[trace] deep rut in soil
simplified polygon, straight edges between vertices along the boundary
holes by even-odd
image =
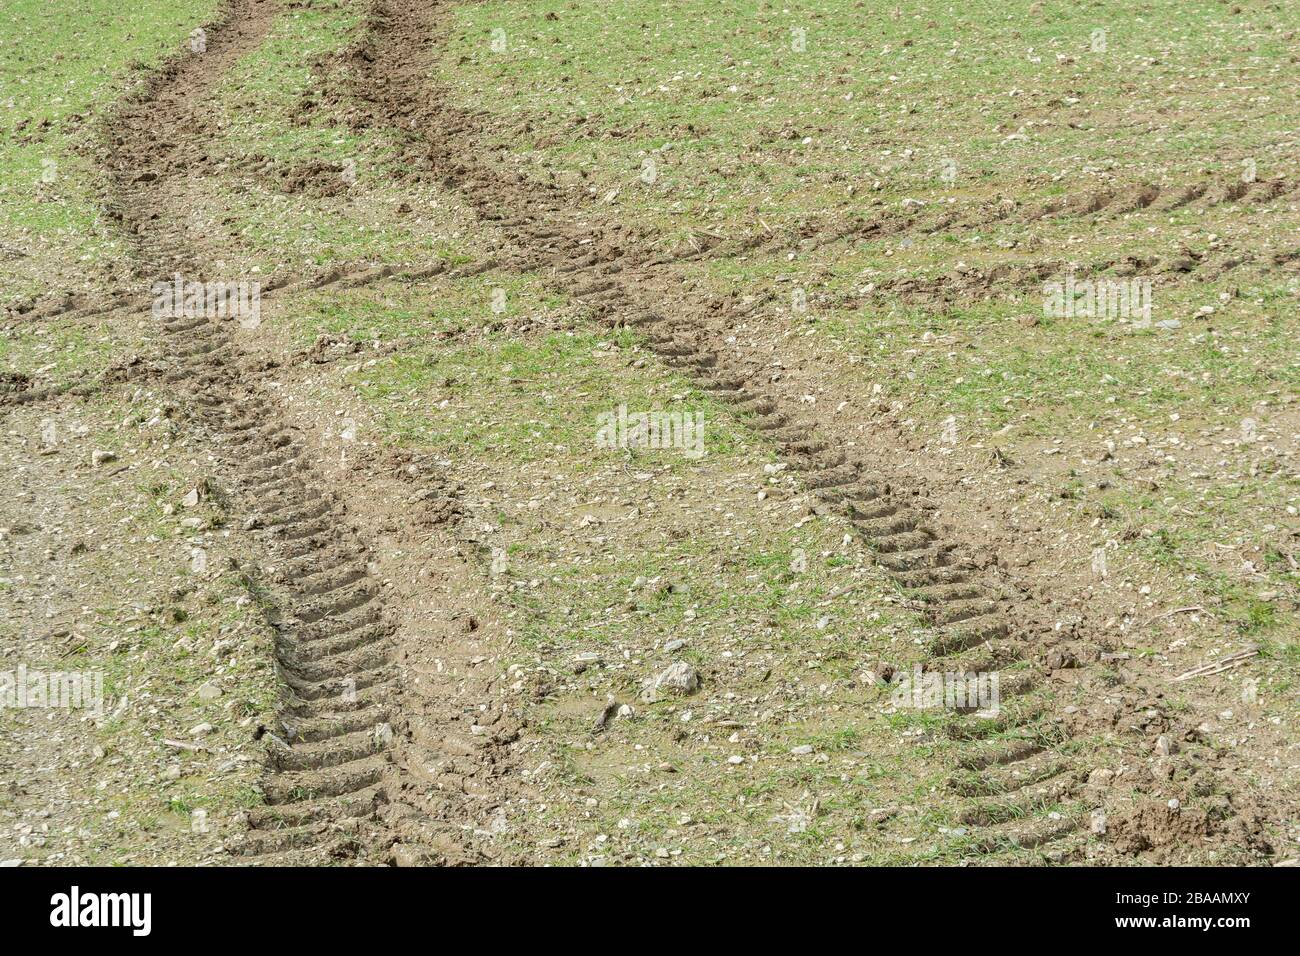
[[[1087,841],[1088,808],[1104,807],[1106,796],[1088,781],[1099,755],[1079,752],[1078,738],[1101,731],[1127,734],[1128,748],[1145,761],[1158,734],[1191,734],[1167,710],[1161,691],[1131,677],[1124,688],[1101,688],[1095,664],[1106,648],[1101,634],[1063,632],[1053,626],[1052,610],[1026,598],[1026,588],[997,565],[965,559],[977,550],[963,536],[963,509],[940,516],[912,475],[844,449],[806,417],[797,400],[728,348],[712,321],[728,319],[729,304],[682,293],[670,260],[655,254],[646,239],[589,206],[576,204],[559,189],[492,162],[493,151],[477,141],[476,118],[452,106],[428,80],[446,5],[425,0],[379,0],[370,11],[367,35],[346,58],[361,110],[354,124],[379,126],[406,135],[408,166],[453,190],[518,248],[518,257],[549,275],[554,286],[581,301],[606,325],[635,327],[666,363],[684,370],[718,399],[730,403],[774,443],[783,458],[826,503],[848,515],[861,538],[899,583],[921,603],[935,632],[926,669],[943,672],[1004,671],[1002,713],[992,721],[956,714],[944,731],[960,747],[948,786],[965,802],[960,815],[976,852],[1054,844],[1053,859],[1067,859]],[[1220,832],[1217,821],[1185,815],[1167,822],[1210,841],[1246,842],[1241,833]],[[1074,212],[1094,212],[1111,204],[1143,206],[1164,199],[1147,191],[1129,201],[1091,198]],[[1051,691],[1070,687],[1106,706],[1060,706]],[[1111,821],[1111,837],[1124,835],[1125,821]],[[1260,184],[1271,197],[1282,186]],[[1195,201],[1204,191],[1172,200]],[[1144,837],[1128,841],[1141,850]]]
[[[263,733],[269,749],[263,805],[250,814],[251,829],[231,849],[249,862],[290,863],[344,861],[410,864],[475,862],[484,858],[467,837],[497,770],[495,752],[515,738],[519,727],[502,714],[477,714],[472,722],[430,690],[407,685],[394,649],[398,617],[370,570],[371,549],[346,520],[344,506],[312,464],[308,450],[261,388],[257,364],[248,360],[230,333],[229,320],[195,317],[166,321],[162,377],[208,439],[222,467],[219,481],[234,485],[236,510],[268,574],[249,569],[247,579],[276,633],[277,663],[286,688],[279,726]],[[203,276],[202,258],[188,243],[167,187],[215,132],[205,114],[205,98],[227,68],[260,43],[281,7],[271,0],[231,0],[207,31],[207,52],[181,54],[155,74],[142,92],[126,101],[107,126],[105,161],[116,190],[110,207],[134,242],[142,282]],[[393,274],[390,268],[346,276],[330,273],[303,283],[318,286],[342,280],[360,283]]]

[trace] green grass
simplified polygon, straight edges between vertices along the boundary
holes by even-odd
[[[1160,0],[1138,7],[1113,1],[1091,5],[985,0],[956,7],[911,0],[876,11],[833,0],[814,0],[794,8],[754,1],[572,4],[551,0],[520,9],[506,2],[458,5],[441,75],[468,105],[497,113],[510,146],[540,151],[548,167],[584,171],[600,184],[624,189],[619,201],[628,213],[667,226],[676,216],[707,228],[710,223],[753,226],[760,215],[774,226],[814,210],[860,211],[868,199],[981,197],[1013,187],[1017,200],[1058,191],[1053,176],[1064,170],[1120,170],[1133,154],[1170,176],[1205,167],[1236,171],[1242,158],[1255,156],[1261,177],[1289,163],[1272,132],[1286,127],[1288,32],[1300,25],[1295,9],[1234,13],[1223,3]],[[638,184],[645,158],[656,160],[660,177],[651,189]],[[1240,98],[1231,86],[1262,81],[1270,95]],[[940,181],[946,159],[956,163],[956,182]],[[1106,30],[1106,52],[1093,52],[1093,32]],[[505,49],[493,50],[493,30],[505,30]]]
[[[299,321],[294,334],[304,341],[324,330],[357,342],[407,340],[411,347],[366,364],[349,375],[362,396],[380,408],[391,442],[422,445],[449,456],[490,453],[499,462],[527,463],[560,448],[573,452],[593,446],[600,415],[626,403],[630,412],[680,409],[704,415],[707,454],[726,453],[735,441],[724,410],[682,379],[660,380],[648,373],[629,373],[627,366],[636,342],[628,332],[606,339],[590,331],[561,331],[522,341],[505,326],[533,317],[542,320],[564,307],[562,301],[542,291],[534,276],[488,276],[455,281],[439,289],[430,311],[427,300],[368,302],[366,296],[316,301],[305,324]],[[677,450],[632,449],[631,459],[650,458],[679,469],[687,459]],[[439,346],[420,345],[440,337],[451,341]],[[493,308],[494,295],[503,294],[499,311]],[[430,406],[440,407],[440,415],[429,415]]]
[[[63,272],[74,266],[81,274],[108,265],[125,254],[125,248],[100,215],[99,177],[93,155],[96,123],[104,116],[136,71],[153,64],[180,46],[193,28],[209,19],[216,5],[214,0],[176,0],[126,5],[108,0],[67,0],[54,5],[41,0],[11,0],[0,13],[0,106],[5,110],[0,121],[0,250],[6,262],[0,273],[0,299],[7,303],[50,292],[51,272]]]

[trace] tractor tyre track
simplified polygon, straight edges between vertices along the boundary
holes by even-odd
[[[488,791],[500,769],[500,753],[520,732],[512,717],[475,715],[485,726],[471,738],[468,717],[440,697],[437,684],[418,690],[405,680],[403,657],[396,652],[401,614],[371,572],[372,552],[363,534],[349,525],[346,505],[312,463],[313,452],[261,386],[257,364],[245,355],[225,318],[175,317],[163,325],[161,374],[212,447],[222,485],[232,486],[236,510],[266,572],[246,566],[246,580],[275,632],[276,664],[285,688],[278,726],[261,732],[269,753],[262,787],[266,804],[249,813],[250,831],[230,842],[240,861],[263,864],[340,862],[413,864],[478,862],[484,858],[467,837],[479,808],[469,790]],[[203,274],[201,256],[188,242],[169,186],[193,172],[190,159],[215,132],[205,116],[205,100],[226,70],[260,43],[282,8],[275,0],[229,0],[207,31],[206,52],[182,52],[159,69],[105,124],[104,163],[114,187],[109,210],[131,239],[142,283]],[[278,286],[281,292],[372,282],[395,275],[396,268],[337,270]],[[442,263],[413,270],[413,279],[448,270]],[[139,300],[115,302],[112,308],[141,308]]]
[[[656,255],[633,231],[573,202],[560,189],[493,163],[492,150],[478,143],[475,118],[451,105],[427,80],[447,4],[418,0],[377,0],[368,15],[368,34],[348,53],[359,126],[377,125],[406,136],[408,166],[441,181],[508,237],[522,257],[543,265],[557,288],[580,300],[606,325],[635,327],[665,363],[680,368],[766,435],[825,503],[844,512],[882,565],[920,602],[934,630],[927,669],[941,671],[1011,670],[1003,694],[1003,715],[992,721],[960,715],[944,731],[959,748],[949,788],[965,801],[960,817],[974,827],[970,844],[976,852],[1057,844],[1054,858],[1067,859],[1087,841],[1085,808],[1101,805],[1105,797],[1089,787],[1088,766],[1096,767],[1096,754],[1080,753],[1079,737],[1102,729],[1133,731],[1129,745],[1147,749],[1156,735],[1184,730],[1166,709],[1160,692],[1135,681],[1116,694],[1121,703],[1104,714],[1057,705],[1044,688],[1086,684],[1106,647],[1100,634],[1054,628],[1051,610],[1028,598],[1026,588],[995,564],[977,560],[979,538],[965,535],[968,514],[939,514],[914,475],[889,470],[889,461],[866,461],[825,435],[788,394],[725,345],[725,332],[714,323],[732,318],[729,304],[684,294],[668,260]],[[1067,809],[1033,815],[1061,804]]]

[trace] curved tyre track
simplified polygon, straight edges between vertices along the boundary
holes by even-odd
[[[865,462],[824,436],[793,400],[735,357],[708,323],[715,314],[728,319],[728,303],[692,299],[673,278],[670,261],[659,257],[633,232],[568,199],[558,188],[495,165],[475,139],[476,121],[427,86],[443,4],[419,0],[379,0],[370,11],[367,35],[349,54],[355,94],[364,112],[355,121],[405,133],[410,168],[438,178],[511,239],[523,259],[539,263],[559,289],[581,300],[607,325],[636,327],[664,361],[685,371],[720,400],[730,403],[772,441],[790,466],[827,503],[847,514],[860,536],[898,583],[919,601],[934,630],[927,668],[938,671],[1004,671],[1002,714],[992,721],[957,714],[944,729],[958,750],[948,787],[965,802],[959,817],[973,828],[969,843],[976,852],[1059,843],[1057,859],[1085,842],[1086,816],[1060,805],[1096,806],[1098,794],[1088,792],[1088,767],[1096,767],[1096,754],[1079,755],[1076,737],[1102,727],[1081,708],[1060,708],[1043,688],[1068,672],[1082,682],[1089,669],[1071,670],[1078,663],[1101,658],[1102,644],[1097,636],[1055,634],[1047,609],[1034,606],[1004,571],[965,559],[970,541],[939,530],[943,518],[961,528],[963,514],[938,515],[910,475],[885,473],[889,462]],[[1158,691],[1131,686],[1104,728],[1135,729],[1147,739],[1175,728]],[[1075,212],[1094,212],[1109,204],[1090,201]],[[1133,201],[1146,206],[1160,198],[1146,192]]]

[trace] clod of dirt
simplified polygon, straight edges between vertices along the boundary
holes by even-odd
[[[0,395],[19,393],[31,389],[32,379],[26,374],[10,372],[0,372]]]
[[[1274,851],[1264,833],[1264,818],[1251,806],[1234,806],[1226,797],[1198,806],[1184,806],[1176,799],[1166,801],[1144,800],[1134,807],[1107,815],[1108,842],[1122,854],[1154,852],[1152,857],[1158,860],[1216,840],[1239,846],[1248,846],[1261,853],[1270,854]]]

